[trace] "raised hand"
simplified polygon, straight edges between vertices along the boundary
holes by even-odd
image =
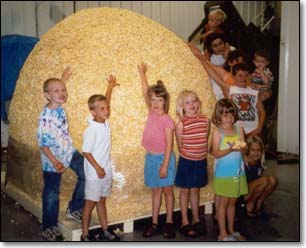
[[[63,82],[67,81],[70,77],[72,73],[72,70],[68,65],[64,70],[62,74],[62,77],[61,78]]]
[[[112,87],[120,86],[120,84],[118,84],[116,80],[116,76],[112,75],[109,75],[109,77],[105,79],[108,81],[109,85],[109,87],[114,88]]]

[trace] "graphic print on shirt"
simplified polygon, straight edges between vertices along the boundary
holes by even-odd
[[[238,94],[233,94],[232,99],[237,107],[238,109],[238,117],[239,121],[255,121],[255,117],[256,109],[253,107],[257,105],[255,104],[256,98],[256,96],[247,94],[242,94],[236,93]]]

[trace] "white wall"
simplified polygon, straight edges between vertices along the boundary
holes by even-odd
[[[281,28],[281,47],[280,56],[279,79],[279,88],[278,111],[278,126],[277,147],[278,151],[299,154],[299,137],[300,133],[299,118],[299,58],[300,54],[299,47],[299,1],[290,2],[288,1],[282,1],[282,13]]]
[[[66,17],[74,13],[74,7],[76,12],[84,8],[103,7],[115,7],[128,9],[137,12],[155,20],[174,32],[183,39],[187,40],[188,36],[192,33],[201,22],[204,17],[204,4],[208,1],[1,1],[1,35],[12,34],[16,34],[39,37],[50,29],[54,25]],[[247,25],[253,19],[264,7],[263,1],[232,1]],[[258,23],[260,19],[256,21]]]

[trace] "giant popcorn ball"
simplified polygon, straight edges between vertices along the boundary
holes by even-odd
[[[193,55],[184,41],[164,27],[148,18],[128,10],[109,8],[94,8],[83,10],[63,20],[43,35],[40,41],[33,50],[26,61],[21,71],[10,108],[9,118],[10,122],[10,135],[8,181],[18,187],[30,197],[37,205],[41,205],[42,177],[38,146],[36,136],[39,115],[46,102],[42,89],[43,82],[50,77],[60,77],[65,67],[69,65],[73,69],[73,74],[66,83],[69,96],[65,107],[68,117],[70,132],[75,146],[81,152],[83,133],[87,125],[87,121],[90,116],[87,104],[87,100],[92,94],[105,93],[107,86],[106,78],[111,74],[115,75],[120,86],[113,89],[110,121],[112,133],[112,148],[111,153],[114,175],[112,194],[107,201],[109,221],[116,222],[128,219],[134,219],[151,214],[151,190],[144,186],[143,177],[144,158],[145,152],[141,145],[142,134],[148,113],[143,99],[140,80],[137,67],[141,62],[146,62],[148,66],[147,77],[150,85],[155,84],[158,79],[163,80],[171,97],[170,114],[175,121],[175,104],[177,96],[182,89],[195,90],[202,101],[203,113],[210,117],[215,103],[207,75],[200,63]],[[61,210],[65,207],[70,198],[73,191],[76,179],[74,173],[69,170],[64,174],[61,189]],[[213,196],[210,184],[201,190],[201,203],[212,200]],[[209,171],[210,183],[212,176],[212,158],[209,156]],[[178,199],[178,189],[176,189],[176,203],[175,208],[179,208]],[[174,150],[178,155],[175,143]]]

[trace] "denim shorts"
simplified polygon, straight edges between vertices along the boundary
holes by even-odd
[[[170,159],[166,178],[160,178],[159,173],[159,171],[164,159],[164,154],[155,154],[147,153],[145,157],[144,178],[144,182],[147,187],[154,188],[171,186],[174,184],[174,180],[176,172],[175,159],[174,153],[172,153]]]
[[[206,186],[208,182],[207,167],[207,159],[202,160],[198,161],[195,161],[184,158],[180,156],[175,180],[175,184],[177,187],[184,188],[200,188]]]

